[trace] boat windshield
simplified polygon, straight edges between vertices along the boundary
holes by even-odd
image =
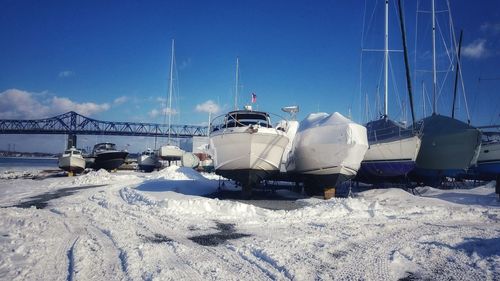
[[[264,127],[270,128],[272,127],[268,113],[260,112],[230,112],[226,117],[226,127],[241,127],[253,125],[258,125]]]
[[[94,150],[115,150],[115,144],[111,143],[102,143],[100,144],[96,144],[94,148]]]

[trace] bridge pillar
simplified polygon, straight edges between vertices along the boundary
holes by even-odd
[[[77,135],[75,134],[68,134],[67,145],[67,149],[71,148],[73,145],[76,149],[77,145]]]

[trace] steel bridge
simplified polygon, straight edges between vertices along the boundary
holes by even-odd
[[[123,122],[101,121],[84,116],[72,111],[53,117],[44,119],[28,120],[0,120],[0,134],[65,134],[69,136],[68,145],[76,145],[76,135],[104,135],[127,136],[168,137],[177,138],[190,138],[194,136],[207,136],[208,129],[204,126],[188,125],[174,125],[168,126],[163,124],[147,123]]]

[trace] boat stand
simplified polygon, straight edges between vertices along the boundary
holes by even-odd
[[[500,174],[498,174],[496,178],[496,182],[495,191],[498,196],[497,200],[500,202]]]
[[[324,199],[326,200],[336,197],[336,188],[334,187],[326,187],[324,190]]]

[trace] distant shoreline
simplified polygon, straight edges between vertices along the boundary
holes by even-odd
[[[56,160],[59,158],[57,157],[47,157],[49,156],[41,157],[36,157],[22,156],[18,157],[10,156],[0,156],[0,159],[24,159],[41,160]]]

